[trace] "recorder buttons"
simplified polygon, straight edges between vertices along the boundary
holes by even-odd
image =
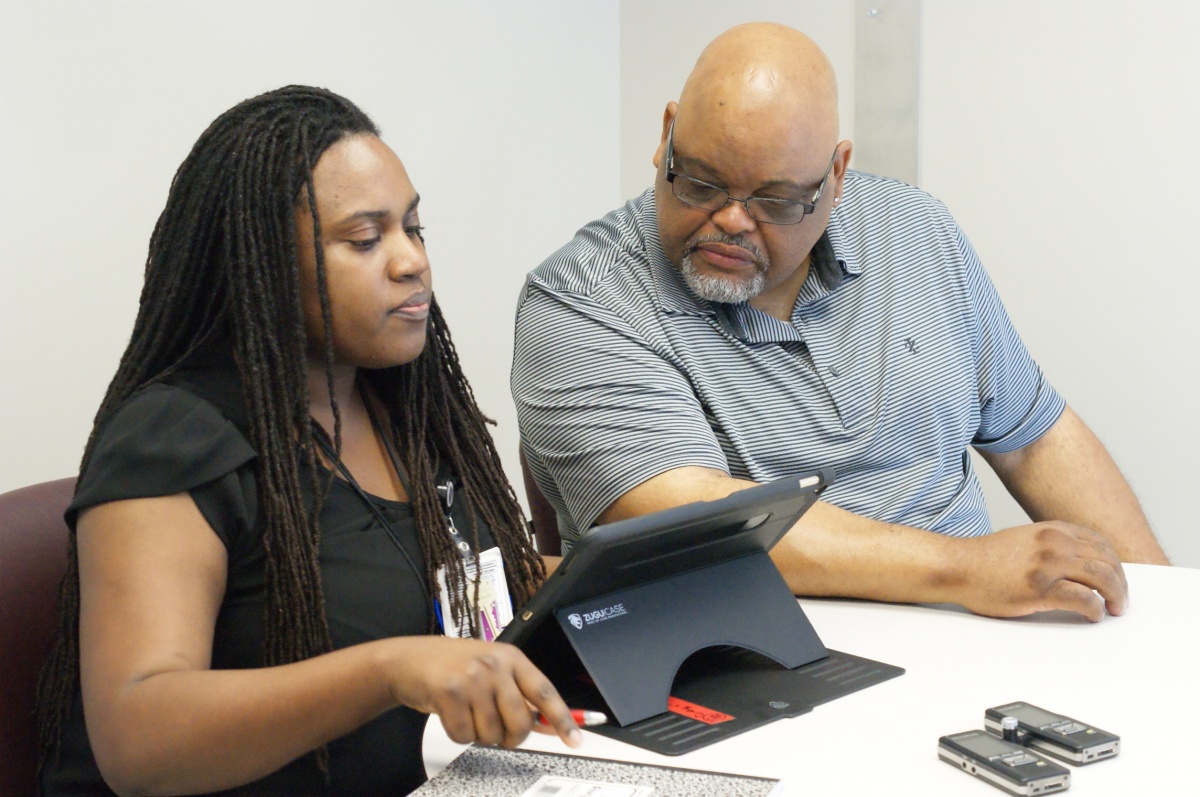
[[[1002,756],[1001,755],[1000,760],[1009,766],[1015,767],[1033,763],[1037,763],[1039,759],[1033,756],[1023,752],[1017,752]]]
[[[1062,722],[1051,725],[1048,729],[1054,732],[1065,736],[1086,730],[1088,727],[1070,720],[1067,720]]]

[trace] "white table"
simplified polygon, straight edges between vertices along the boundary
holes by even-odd
[[[905,675],[817,707],[807,715],[781,720],[683,756],[667,757],[586,732],[580,755],[782,778],[790,795],[1000,795],[1000,791],[939,761],[936,751],[939,736],[982,727],[984,709],[1020,699],[1079,719],[1122,736],[1119,757],[1072,770],[1071,792],[1081,795],[1196,794],[1200,749],[1200,570],[1127,564],[1131,603],[1127,614],[1092,624],[1063,612],[1015,620],[998,620],[975,616],[956,607],[908,606],[841,600],[803,599],[799,601],[827,647],[904,667]],[[464,748],[449,741],[435,717],[425,735],[425,758],[431,777]],[[524,747],[553,752],[569,752],[556,738],[531,734]]]

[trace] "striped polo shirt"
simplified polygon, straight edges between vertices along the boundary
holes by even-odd
[[[838,478],[823,500],[862,516],[957,536],[979,536],[992,530],[967,446],[998,453],[1015,450],[1037,439],[1057,421],[1065,405],[1023,345],[969,242],[941,203],[916,187],[850,170],[840,203],[813,253],[813,264],[788,324],[744,304],[722,304],[696,298],[661,250],[652,189],[581,231],[529,275],[518,303],[512,382],[522,441],[534,478],[558,512],[560,531],[567,547],[625,492],[661,472],[684,466],[703,466],[760,483],[832,466]]]

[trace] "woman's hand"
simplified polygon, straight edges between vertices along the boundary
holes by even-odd
[[[456,742],[514,747],[521,743],[531,730],[557,734],[568,746],[577,747],[582,743],[582,736],[567,707],[552,684],[516,647],[506,644],[432,636],[399,638],[395,641],[403,647],[391,664],[391,688],[396,701],[420,711],[438,715],[448,736]],[[537,725],[533,719],[533,710],[539,711],[550,723],[549,727]]]

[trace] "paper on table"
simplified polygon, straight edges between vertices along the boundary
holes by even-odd
[[[653,787],[645,786],[638,786],[549,775],[543,775],[537,782],[521,795],[521,797],[650,797],[653,793]]]

